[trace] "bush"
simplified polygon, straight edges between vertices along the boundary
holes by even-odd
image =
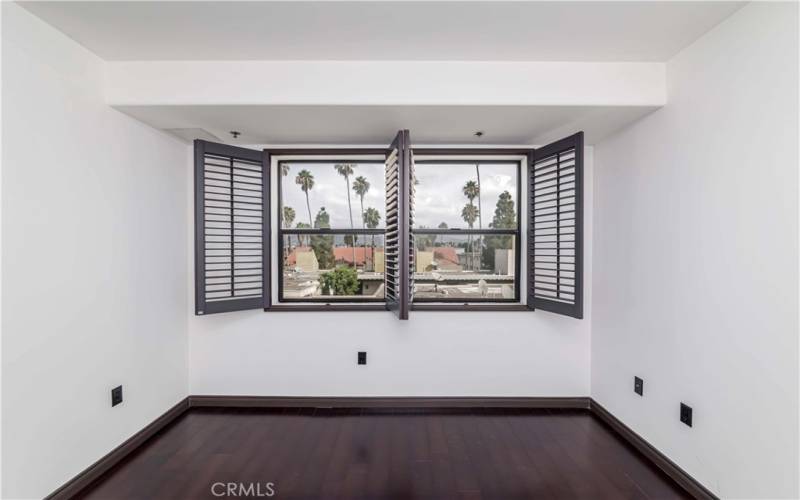
[[[334,295],[353,295],[357,293],[359,289],[359,284],[356,269],[344,265],[333,270],[320,275],[320,282],[323,294],[328,295],[332,289]]]

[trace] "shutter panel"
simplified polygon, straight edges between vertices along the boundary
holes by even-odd
[[[583,318],[583,132],[571,136],[533,151],[528,172],[528,217],[527,306],[532,309],[540,309],[577,318]]]
[[[195,140],[195,270],[196,314],[201,315],[240,310],[269,308],[270,303],[270,283],[269,154],[265,151],[257,151],[227,145]]]
[[[410,228],[412,213],[410,204],[413,190],[413,177],[409,130],[401,130],[397,135],[390,147],[386,160],[385,180],[386,184],[386,226],[385,249],[385,287],[386,307],[397,315],[399,319],[408,319],[413,283],[413,248]]]

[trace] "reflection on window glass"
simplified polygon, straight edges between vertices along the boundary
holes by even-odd
[[[415,250],[414,299],[447,301],[452,300],[485,300],[514,299],[516,274],[515,236],[511,235],[446,235],[414,234]]]
[[[415,220],[414,227],[434,229],[439,228],[516,228],[515,214],[517,210],[518,174],[518,162],[496,163],[432,163],[418,162],[415,166],[415,196],[414,200]],[[498,218],[498,211],[500,220],[497,226],[490,225]]]
[[[384,250],[383,235],[356,234],[336,235],[312,234],[284,234],[282,242],[283,262],[283,285],[281,292],[281,299],[315,300],[384,299]]]
[[[297,161],[280,161],[280,172],[281,208],[279,212],[282,228],[304,228],[313,227],[321,211],[327,214],[329,227],[336,229],[356,229],[384,227],[385,195],[384,166],[383,162],[373,162],[331,161],[326,163],[297,160]]]

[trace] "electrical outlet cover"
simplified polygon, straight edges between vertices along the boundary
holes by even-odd
[[[120,386],[113,388],[111,392],[112,400],[112,407],[122,403],[123,399],[122,387],[120,384]]]
[[[692,428],[693,412],[692,408],[682,402],[680,405],[680,421],[686,425]]]

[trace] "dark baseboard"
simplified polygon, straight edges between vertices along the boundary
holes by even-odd
[[[48,496],[45,500],[63,500],[72,498],[95,481],[161,430],[192,408],[234,407],[243,408],[315,407],[328,408],[512,408],[573,409],[589,411],[609,427],[697,500],[719,500],[716,496],[691,476],[609,412],[601,405],[589,397],[286,397],[198,395],[185,398],[150,424]]]
[[[191,407],[291,407],[352,408],[518,408],[566,409],[590,409],[590,401],[589,397],[274,397],[252,396],[222,396],[205,395],[189,397]]]
[[[714,494],[634,431],[618,419],[595,400],[590,399],[590,409],[592,414],[596,416],[610,427],[627,442],[640,452],[644,457],[655,465],[693,497],[699,500],[720,500]]]
[[[187,396],[155,420],[103,457],[46,497],[45,500],[64,500],[72,498],[137,449],[158,432],[174,421],[189,409],[189,399]]]

